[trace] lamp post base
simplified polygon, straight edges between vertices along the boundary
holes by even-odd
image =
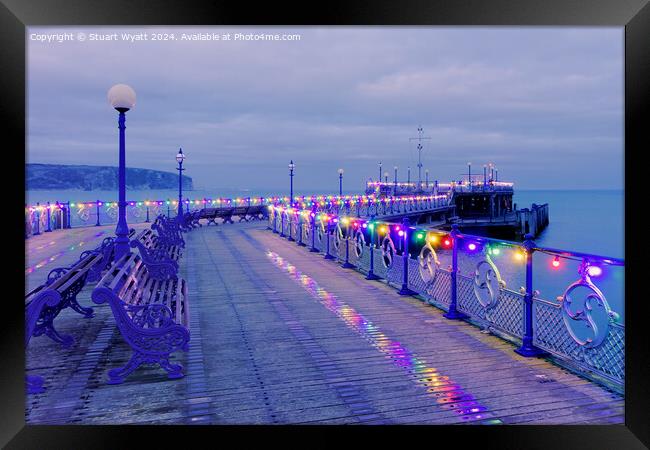
[[[320,251],[317,249],[318,248],[312,247],[308,250],[313,253],[317,253]]]
[[[357,268],[354,265],[348,262],[344,262],[344,265],[343,263],[342,268],[351,269]]]
[[[290,236],[289,236],[287,240],[289,241],[293,241],[292,242],[296,240]]]
[[[335,257],[331,255],[328,253],[324,255],[324,259],[331,260],[335,259]]]
[[[367,280],[378,280],[381,278],[373,273],[368,273],[366,277],[364,278]]]
[[[302,242],[298,242],[298,244],[296,245],[303,247],[307,247],[305,246],[307,245]]]

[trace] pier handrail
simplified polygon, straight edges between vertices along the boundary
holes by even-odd
[[[457,225],[452,225],[451,231],[409,225],[407,217],[400,223],[353,215],[278,206],[269,209],[269,229],[283,237],[297,232],[286,227],[296,225],[290,217],[299,218],[305,232],[311,232],[311,251],[325,252],[325,258],[337,260],[343,268],[351,268],[365,273],[368,280],[380,279],[399,290],[400,295],[416,295],[426,302],[446,311],[445,318],[466,320],[518,345],[516,352],[525,357],[542,356],[622,393],[625,379],[625,326],[619,314],[611,308],[599,285],[605,266],[625,267],[624,259],[537,245],[530,234],[521,242],[479,236],[460,232]],[[533,262],[534,252],[552,256],[548,270],[560,269],[560,258],[578,261],[577,280],[559,287],[564,294],[551,299],[543,299],[533,285],[533,270],[540,265]],[[518,289],[506,286],[497,266],[516,270],[507,274],[517,277],[525,274],[525,285]],[[501,247],[512,249],[515,260],[495,258]],[[445,268],[438,259],[444,257],[450,264]],[[566,274],[557,281],[565,283]]]

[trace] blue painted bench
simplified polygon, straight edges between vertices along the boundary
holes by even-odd
[[[176,219],[169,219],[160,214],[152,224],[151,228],[157,232],[160,243],[159,245],[168,245],[166,246],[177,245],[184,248],[185,244],[179,224]]]
[[[189,317],[187,287],[185,280],[179,277],[164,281],[153,280],[140,255],[134,252],[124,256],[116,262],[98,283],[92,294],[93,301],[98,305],[106,303],[110,305],[118,328],[124,339],[134,352],[125,366],[109,370],[108,375],[108,384],[119,384],[142,364],[157,364],[166,370],[170,379],[184,377],[182,365],[170,363],[170,354],[180,350],[189,351]]]
[[[178,269],[178,261],[182,253],[182,249],[177,246],[172,246],[158,245],[160,241],[157,236],[152,230],[148,229],[141,232],[130,242],[130,247],[138,249],[144,263],[147,267],[149,274],[153,279],[160,280],[165,280],[177,277]]]
[[[46,282],[30,292],[25,297],[25,346],[26,348],[32,336],[45,335],[67,348],[73,344],[74,340],[72,336],[59,333],[54,326],[54,320],[64,309],[69,307],[88,318],[95,316],[93,309],[81,306],[76,299],[78,293],[82,290],[93,267],[99,264],[103,257],[102,253],[92,252],[81,257],[79,261],[69,268],[58,268],[51,271]],[[43,391],[43,379],[39,376],[27,376],[26,382],[28,393],[37,393]]]

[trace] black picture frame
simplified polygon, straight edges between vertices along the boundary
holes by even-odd
[[[338,0],[317,3],[285,4],[257,2],[252,8],[248,3],[145,0],[114,0],[107,2],[92,0],[3,0],[0,4],[0,60],[3,138],[12,138],[3,151],[6,173],[22,174],[25,152],[26,27],[34,25],[419,25],[534,25],[609,26],[625,27],[625,150],[626,192],[625,226],[626,240],[626,377],[625,426],[588,426],[426,427],[360,428],[344,431],[380,437],[388,431],[425,439],[428,445],[466,447],[472,442],[485,448],[550,449],[632,449],[650,446],[650,419],[646,403],[650,396],[648,387],[650,378],[646,326],[648,300],[642,294],[643,219],[637,212],[644,210],[641,156],[650,149],[648,133],[643,120],[649,111],[650,93],[650,7],[647,0],[470,0],[412,0],[367,2]],[[9,224],[9,239],[4,238],[5,263],[3,285],[10,290],[0,311],[0,409],[0,445],[9,448],[130,448],[134,435],[145,434],[151,447],[157,441],[170,442],[177,437],[190,444],[210,436],[220,436],[225,430],[221,427],[26,426],[24,420],[24,382],[23,311],[11,280],[20,279],[18,263],[25,255],[18,233],[23,233],[21,214],[24,204],[15,181],[8,184],[17,187],[6,194],[5,225]],[[326,437],[332,428],[310,427],[256,427],[255,433],[315,432]],[[253,438],[247,426],[228,429],[239,432],[244,440]],[[451,440],[446,444],[440,439],[443,435]],[[300,435],[290,438],[300,444]],[[61,114],[65,114],[65,105],[61,105]]]

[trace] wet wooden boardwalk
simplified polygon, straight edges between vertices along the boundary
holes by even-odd
[[[107,306],[96,307],[96,317],[87,320],[68,310],[56,322],[61,331],[73,335],[77,342],[68,350],[44,337],[33,338],[27,353],[28,372],[45,376],[47,392],[26,398],[26,421],[33,424],[189,424],[494,424],[623,423],[623,397],[541,359],[526,359],[513,352],[513,346],[470,325],[443,319],[442,312],[414,298],[399,296],[394,289],[382,283],[366,281],[360,273],[347,270],[265,230],[261,223],[204,227],[186,234],[187,247],[181,261],[181,274],[188,280],[191,311],[191,351],[175,354],[174,359],[186,367],[187,377],[168,381],[162,368],[142,367],[120,386],[105,385],[106,370],[126,363],[130,351],[123,342]],[[89,286],[79,296],[81,304],[91,305]],[[45,246],[37,251],[32,263],[47,259]],[[44,266],[26,275],[27,280],[46,270]],[[42,245],[37,237],[27,241],[30,248]],[[49,245],[53,255],[61,251],[56,244]]]

